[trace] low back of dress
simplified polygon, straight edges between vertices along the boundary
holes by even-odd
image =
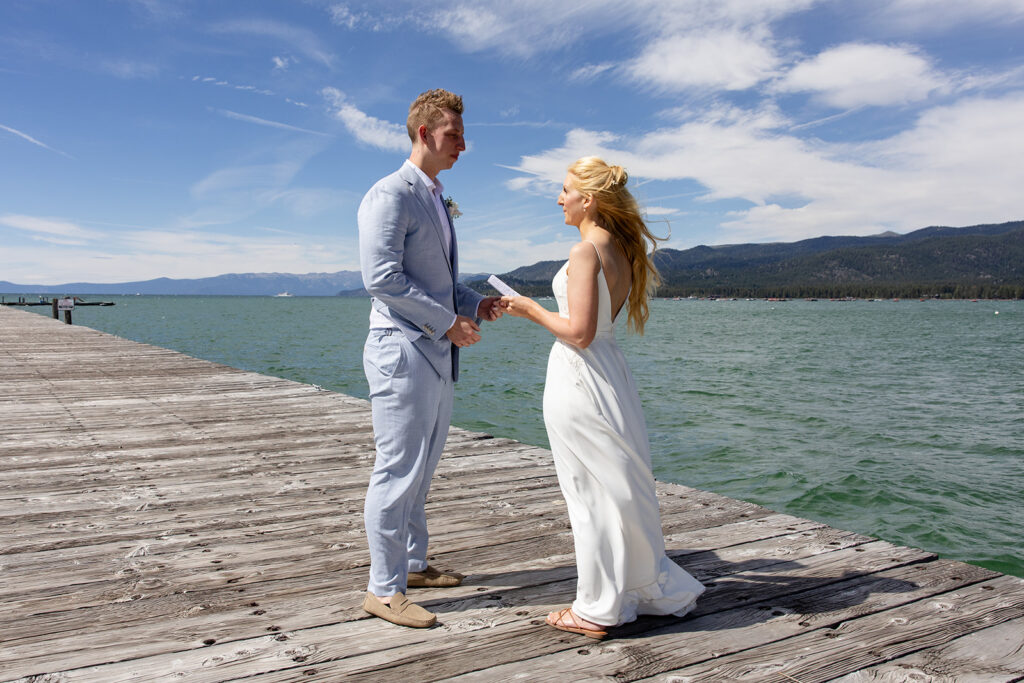
[[[598,251],[598,261],[602,264],[597,276],[598,286],[598,315],[595,339],[615,339],[615,321],[612,317],[612,306],[610,289],[605,276],[603,262]],[[553,278],[552,289],[556,299],[560,317],[569,318],[568,294],[567,290],[568,280],[568,260]],[[598,248],[594,244],[595,252]]]

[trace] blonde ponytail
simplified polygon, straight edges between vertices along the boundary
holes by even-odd
[[[628,296],[629,309],[628,320],[629,328],[642,335],[649,316],[648,300],[662,280],[652,259],[659,238],[653,235],[643,219],[635,199],[626,187],[628,173],[620,166],[610,166],[598,157],[585,157],[576,161],[568,169],[577,179],[576,189],[583,194],[596,198],[599,223],[610,232],[627,257],[632,271],[632,287]]]

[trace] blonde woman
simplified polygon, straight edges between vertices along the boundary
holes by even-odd
[[[558,199],[567,223],[579,229],[580,241],[571,248],[568,261],[555,276],[552,284],[559,312],[550,312],[528,297],[503,297],[502,304],[508,314],[532,320],[557,337],[549,358],[543,404],[544,418],[558,477],[573,531],[578,574],[577,597],[570,607],[548,614],[547,623],[555,628],[599,639],[606,637],[608,628],[635,620],[639,614],[685,615],[705,588],[666,556],[651,465],[649,441],[639,397],[631,374],[615,338],[614,325],[623,307],[628,307],[629,328],[641,334],[649,315],[648,297],[659,276],[647,250],[655,239],[641,217],[636,201],[626,187],[628,173],[595,157],[585,157],[571,165]]]

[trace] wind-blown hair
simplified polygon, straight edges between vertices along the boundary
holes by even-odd
[[[415,143],[419,126],[425,124],[428,130],[434,130],[443,119],[445,110],[450,110],[460,115],[464,112],[462,97],[444,89],[433,89],[420,94],[410,107],[407,122],[407,131],[411,140]]]
[[[662,280],[652,259],[659,238],[652,234],[641,215],[638,203],[626,187],[629,174],[620,166],[611,166],[598,157],[582,157],[567,169],[576,178],[575,187],[582,195],[592,197],[597,200],[598,224],[607,229],[623,250],[630,264],[632,273],[632,286],[628,298],[629,307],[628,322],[630,329],[642,335],[649,316],[648,299]]]

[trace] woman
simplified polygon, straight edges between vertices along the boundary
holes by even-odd
[[[559,312],[550,312],[528,297],[503,297],[506,313],[533,321],[553,333],[557,339],[550,354],[543,402],[544,418],[559,481],[572,525],[578,573],[577,596],[571,607],[549,614],[546,622],[555,628],[599,639],[606,636],[608,628],[635,620],[638,614],[686,614],[705,588],[665,555],[645,422],[634,381],[614,337],[614,322],[628,299],[630,328],[641,334],[649,314],[647,299],[659,277],[646,248],[655,242],[626,186],[627,172],[595,157],[585,157],[570,167],[557,202],[565,214],[565,223],[579,228],[581,241],[571,248],[569,259],[552,281]]]

